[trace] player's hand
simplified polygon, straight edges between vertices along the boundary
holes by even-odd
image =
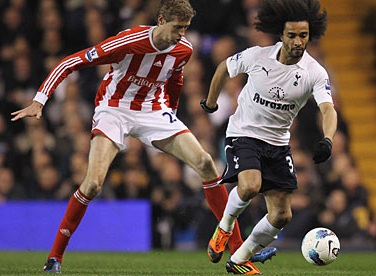
[[[214,105],[216,106],[212,108],[207,106],[206,103],[206,99],[204,99],[200,101],[200,105],[203,109],[204,111],[208,113],[212,113],[218,110],[218,104]]]
[[[315,163],[316,164],[321,163],[329,159],[331,155],[332,147],[332,141],[328,138],[324,138],[315,146],[314,150],[313,159]]]
[[[15,116],[10,120],[12,121],[16,121],[22,118],[27,117],[35,117],[38,119],[39,119],[43,116],[42,115],[43,104],[40,103],[36,101],[33,101],[30,105],[25,108],[11,113],[12,116]]]

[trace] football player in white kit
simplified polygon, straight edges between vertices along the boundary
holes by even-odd
[[[250,203],[251,199],[259,193],[263,194],[266,202],[267,213],[256,225],[251,233],[236,252],[227,260],[226,269],[229,273],[240,274],[261,274],[256,266],[250,261],[250,257],[275,240],[282,229],[292,218],[291,203],[292,192],[297,186],[294,165],[289,144],[290,133],[289,131],[294,119],[310,97],[313,96],[322,115],[322,125],[323,137],[315,148],[313,158],[316,164],[326,161],[331,155],[332,142],[337,126],[337,114],[333,105],[328,74],[324,68],[306,52],[307,43],[311,40],[320,38],[326,32],[327,14],[317,0],[262,0],[255,25],[257,30],[280,36],[280,42],[268,47],[251,47],[228,58],[219,64],[213,77],[207,98],[200,103],[206,112],[215,112],[218,108],[217,101],[219,94],[227,79],[242,73],[248,74],[248,79],[238,98],[238,106],[234,114],[230,116],[226,134],[226,144],[225,148],[227,165],[222,177],[222,183],[231,182],[238,182],[237,186],[232,189],[222,218],[208,245],[208,253],[211,260],[220,258],[231,235],[235,220]]]
[[[181,93],[183,82],[183,68],[192,55],[192,45],[184,36],[195,13],[188,0],[162,0],[157,11],[157,26],[135,26],[105,40],[94,46],[68,56],[58,63],[41,85],[33,101],[28,107],[12,113],[12,122],[27,116],[41,118],[43,107],[58,85],[73,71],[101,64],[111,64],[110,68],[99,87],[95,99],[95,112],[93,117],[92,136],[87,173],[79,188],[70,199],[64,216],[59,227],[51,250],[44,268],[45,272],[60,273],[64,253],[70,239],[83,217],[90,202],[100,191],[110,165],[119,151],[126,149],[125,136],[131,136],[139,139],[144,143],[159,149],[176,157],[192,167],[202,179],[202,185],[207,202],[217,219],[221,219],[228,197],[227,188],[219,184],[220,176],[211,157],[202,147],[190,131],[175,115]],[[242,243],[239,227],[236,224],[233,236],[229,243],[231,252],[234,252]]]

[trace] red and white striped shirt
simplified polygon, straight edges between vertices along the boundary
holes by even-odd
[[[99,105],[126,108],[133,110],[160,110],[163,103],[173,109],[177,108],[183,82],[183,67],[188,61],[192,53],[192,44],[184,37],[175,45],[161,51],[154,46],[152,40],[152,32],[155,26],[139,26],[122,31],[117,35],[109,38],[91,48],[86,49],[66,57],[51,71],[39,88],[34,100],[44,104],[51,96],[56,87],[73,71],[92,66],[104,64],[111,64],[110,69],[103,79],[95,97],[95,106]]]

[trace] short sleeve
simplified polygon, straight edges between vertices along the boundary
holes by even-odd
[[[329,77],[326,71],[323,67],[320,66],[316,72],[314,76],[313,95],[318,106],[322,103],[327,102],[333,103],[333,102],[330,83]]]
[[[226,61],[227,68],[230,78],[232,78],[236,76],[240,73],[246,73],[250,71],[250,63],[252,60],[252,49],[254,48],[249,48],[245,50],[237,53],[232,56],[228,57]]]

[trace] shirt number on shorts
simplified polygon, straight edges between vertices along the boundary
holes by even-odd
[[[291,175],[292,174],[294,173],[294,169],[293,162],[291,156],[286,156],[286,160],[288,164]]]
[[[165,112],[161,115],[166,116],[170,117],[169,118],[170,123],[172,123],[176,121],[176,118],[173,117],[174,113],[173,112],[169,113],[170,112]]]

